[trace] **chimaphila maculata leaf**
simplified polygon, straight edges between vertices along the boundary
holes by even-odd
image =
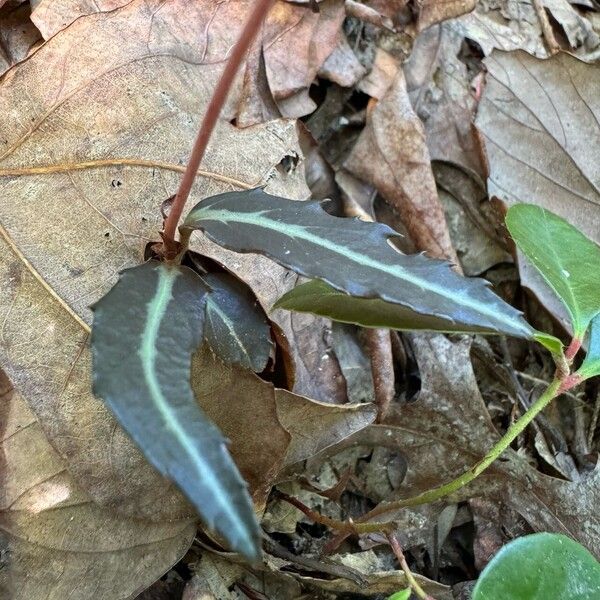
[[[582,364],[577,373],[583,379],[588,379],[595,376],[600,376],[600,315],[597,315],[592,321],[589,332],[588,346],[586,356]]]
[[[227,273],[210,273],[202,276],[202,280],[211,288],[206,299],[206,317],[204,329],[204,337],[215,354],[224,361],[244,367],[256,372],[264,371],[273,348],[270,331],[270,326],[264,311],[250,290],[233,276]]]
[[[255,561],[259,555],[259,529],[247,488],[228,452],[225,439],[219,431],[205,416],[195,400],[190,383],[191,359],[202,339],[207,289],[198,275],[188,267],[167,265],[151,261],[140,266],[125,270],[116,285],[95,305],[92,337],[94,393],[105,401],[148,459],[158,470],[177,484],[195,506],[205,523],[223,536],[233,549]]]
[[[433,317],[431,329],[502,333],[531,339],[534,332],[519,312],[495,295],[484,280],[464,278],[455,273],[447,262],[431,259],[423,255],[405,255],[397,251],[389,242],[399,234],[383,224],[336,217],[327,214],[318,202],[299,202],[269,195],[259,189],[226,193],[205,199],[195,206],[185,220],[181,231],[200,229],[213,241],[233,251],[261,253],[304,276],[323,280],[335,289],[357,297],[379,299],[402,306],[414,314],[416,321],[424,315]]]

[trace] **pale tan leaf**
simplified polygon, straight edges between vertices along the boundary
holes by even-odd
[[[544,61],[536,59],[523,52],[506,54],[496,52],[485,61],[489,72],[488,81],[479,110],[476,123],[482,134],[489,163],[488,193],[509,205],[519,202],[535,203],[563,217],[596,242],[600,243],[600,105],[596,82],[600,76],[600,66],[588,64],[564,53]],[[521,278],[524,285],[530,288],[555,316],[559,317],[568,330],[570,326],[566,312],[551,290],[525,261],[520,261]]]
[[[0,444],[3,457],[0,486],[0,546],[3,562],[0,572],[0,597],[12,600],[35,600],[43,598],[60,598],[110,600],[123,600],[146,588],[185,553],[196,531],[195,522],[189,519],[159,522],[121,517],[108,509],[98,506],[75,484],[63,461],[48,442],[38,421],[19,393],[12,391],[4,374],[0,370]]]

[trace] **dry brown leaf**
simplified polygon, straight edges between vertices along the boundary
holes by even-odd
[[[438,257],[455,257],[446,224],[443,210],[439,201],[422,123],[412,109],[403,74],[399,70],[393,85],[371,113],[364,130],[344,165],[349,171],[374,185],[386,200],[399,214],[418,249],[427,250],[432,255]]]
[[[7,5],[2,7],[3,2],[0,2],[0,76],[17,63],[25,59],[41,39],[39,32],[30,20],[30,9],[28,5],[24,4],[20,6]]]
[[[410,336],[422,377],[422,388],[417,401],[401,408],[388,419],[392,426],[373,426],[353,438],[355,443],[365,442],[386,445],[393,441],[406,457],[408,464],[407,476],[393,497],[411,496],[451,480],[481,460],[499,437],[492,423],[478,388],[469,357],[470,340],[466,339],[453,343],[441,335]],[[514,451],[508,450],[483,475],[448,499],[459,501],[472,497],[483,496],[502,501],[525,518],[534,529],[560,532],[577,540],[598,556],[600,552],[600,520],[597,509],[600,498],[600,472],[598,468],[582,482],[574,483],[562,481],[542,474]]]
[[[470,88],[470,82],[467,65],[458,58],[465,38],[452,21],[431,28],[419,35],[415,42],[411,55],[404,68],[408,92],[415,111],[423,122],[427,138],[427,143],[431,159],[453,163],[483,178],[483,168],[480,158],[480,149],[474,135],[472,122],[476,104],[474,94]]]
[[[416,22],[415,27],[417,32],[421,32],[433,25],[449,19],[455,18],[470,12],[476,7],[477,0],[424,0],[416,4],[417,8]]]
[[[132,0],[81,0],[75,1],[71,0],[59,2],[52,0],[39,0],[36,4],[31,14],[31,19],[41,33],[44,39],[48,40],[61,30],[65,28],[79,17],[114,10],[127,4]]]
[[[536,59],[523,52],[507,54],[496,52],[485,61],[489,72],[486,89],[481,102],[476,123],[482,134],[489,163],[488,187],[490,196],[496,196],[509,205],[518,202],[535,203],[565,218],[596,242],[600,244],[600,105],[597,89],[600,67],[588,64],[563,53],[545,61]],[[566,312],[555,296],[526,262],[520,261],[521,278],[524,285],[530,288],[555,316],[559,317],[567,330],[570,326]]]
[[[34,600],[51,597],[78,600],[124,600],[146,588],[185,553],[196,532],[195,521],[190,519],[156,523],[146,520],[125,518],[97,505],[75,484],[63,461],[46,439],[39,422],[19,393],[12,391],[5,375],[0,370],[0,440],[2,460],[0,471],[0,551],[3,557],[0,572],[0,597],[13,600]]]
[[[346,36],[343,31],[339,33],[337,45],[321,66],[318,73],[320,77],[327,79],[343,87],[352,87],[363,77],[366,71],[354,53],[348,42]]]
[[[456,24],[463,35],[478,43],[486,56],[495,49],[508,51],[523,50],[540,58],[549,58],[549,52],[545,45],[539,18],[531,0],[527,0],[517,3],[507,0],[482,0],[477,3],[473,12],[457,19]],[[563,30],[566,49],[574,51],[577,55],[586,60],[592,61],[597,59],[600,51],[600,23],[595,17],[595,13],[580,10],[566,0],[542,0],[542,4]]]
[[[228,115],[244,128],[280,116],[293,118],[303,116],[313,111],[316,106],[307,93],[324,62],[337,46],[345,13],[343,0],[323,0],[319,5],[319,11],[314,13],[309,5],[279,1],[275,3],[265,19],[261,39],[254,44],[239,89],[233,92]],[[206,48],[215,45],[225,48],[232,46],[251,6],[253,0],[237,0],[233,2],[216,2],[201,0],[191,12],[187,6],[180,11],[180,20],[189,19],[188,28],[195,27],[197,37]],[[85,0],[81,2],[60,2],[41,0],[31,17],[47,40],[80,17],[113,10],[127,5],[132,0]],[[152,0],[147,7],[148,18],[162,10],[160,0]],[[201,62],[219,62],[209,60],[209,54],[200,52]],[[359,76],[360,64],[354,64],[355,77]],[[196,16],[198,9],[203,13],[202,18]]]
[[[192,382],[196,396],[203,409],[231,441],[230,451],[251,489],[255,503],[259,508],[263,508],[271,487],[282,468],[306,459],[339,442],[372,423],[376,415],[376,409],[370,404],[342,406],[320,403],[284,390],[275,388],[248,370],[222,363],[206,347],[195,355]]]
[[[283,116],[288,117],[300,117],[312,112],[316,106],[308,95],[308,89],[316,77],[318,70],[336,47],[345,15],[343,0],[323,0],[319,5],[319,12],[314,12],[307,6],[284,2],[277,2],[268,14],[264,24],[263,47],[267,77],[272,94]]]
[[[144,247],[160,228],[159,204],[175,189],[208,91],[212,88],[236,32],[229,26],[205,48],[198,47],[193,23],[202,22],[204,6],[172,1],[156,13],[149,13],[145,2],[134,2],[118,11],[80,19],[41,48],[37,54],[8,75],[0,91],[0,106],[10,118],[2,121],[2,153],[0,186],[5,197],[14,199],[0,206],[1,231],[0,290],[1,355],[7,371],[36,414],[53,445],[67,462],[75,479],[98,503],[114,507],[120,514],[161,519],[189,514],[190,508],[180,495],[150,468],[101,403],[91,396],[89,354],[86,344],[90,314],[88,306],[113,284],[119,269],[142,261]],[[241,177],[251,184],[268,177],[271,191],[297,197],[306,194],[300,171],[282,175],[274,168],[285,155],[298,151],[294,124],[281,121],[242,132],[225,123],[219,125],[204,167],[212,173],[200,178],[192,199],[233,188],[229,182]],[[269,278],[269,265],[265,265],[265,278]],[[92,160],[92,167],[80,164]]]
[[[378,47],[376,51],[371,71],[364,77],[358,85],[359,89],[373,98],[381,100],[396,79],[399,68],[399,60],[383,49]]]

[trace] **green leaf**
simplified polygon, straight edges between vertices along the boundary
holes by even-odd
[[[189,268],[170,266],[153,261],[123,272],[117,284],[95,305],[92,338],[94,393],[105,401],[148,459],[160,472],[174,481],[192,502],[207,525],[221,534],[235,550],[255,561],[259,556],[259,529],[246,486],[229,454],[224,437],[206,417],[195,400],[190,383],[191,357],[201,342],[207,289],[198,275]]]
[[[250,290],[229,273],[214,273],[201,276],[211,289],[206,300],[206,319],[204,331],[205,338],[216,355],[226,362],[239,365],[257,372],[263,371],[271,354],[273,346],[270,334],[270,326],[263,310]]]
[[[538,533],[519,538],[506,545],[496,554],[481,574],[473,592],[472,600],[597,600],[600,596],[600,565],[588,550],[576,542],[563,535],[548,533]]]
[[[397,251],[389,242],[399,235],[384,224],[334,217],[326,213],[318,202],[299,202],[269,195],[259,189],[222,194],[203,200],[187,216],[182,229],[201,229],[215,242],[236,252],[259,252],[307,277],[321,279],[336,289],[358,297],[379,299],[403,306],[415,314],[435,317],[444,330],[459,324],[462,331],[504,333],[520,337],[532,338],[533,330],[517,311],[494,294],[484,280],[463,278],[451,270],[449,263],[418,255],[406,256]]]
[[[597,315],[592,321],[590,329],[587,354],[582,364],[577,373],[583,379],[588,379],[592,377],[600,375],[600,315]]]
[[[522,252],[533,264],[556,293],[565,306],[571,317],[575,338],[582,340],[591,321],[600,311],[600,247],[563,219],[547,210],[532,204],[517,204],[509,209],[506,218],[506,223],[511,235]]]
[[[412,593],[410,588],[406,588],[406,589],[401,590],[391,595],[388,599],[389,600],[409,600],[411,596],[411,592]]]
[[[297,286],[285,294],[275,303],[274,307],[301,312],[313,313],[337,321],[373,328],[387,328],[401,330],[424,330],[448,332],[465,332],[465,327],[459,324],[442,321],[432,316],[417,314],[401,305],[374,299],[358,298],[337,290],[323,281],[314,280]],[[535,332],[533,337],[554,353],[560,353],[562,346],[561,341],[553,336],[540,332]]]

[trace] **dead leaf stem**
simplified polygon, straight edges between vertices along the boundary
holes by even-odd
[[[533,0],[533,5],[539,20],[545,42],[548,50],[551,54],[555,54],[560,51],[560,47],[557,41],[549,19],[544,6],[542,0]]]
[[[233,47],[225,68],[209,102],[191,153],[190,158],[184,173],[170,212],[165,222],[163,236],[165,256],[175,256],[179,253],[175,239],[175,235],[178,224],[207,146],[229,91],[243,58],[259,30],[263,19],[270,7],[273,0],[256,0],[252,11],[236,43]]]

